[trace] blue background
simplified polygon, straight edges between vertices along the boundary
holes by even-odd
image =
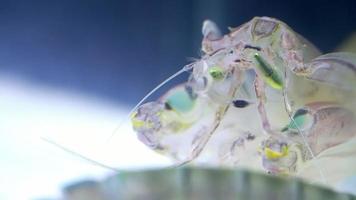
[[[116,103],[134,104],[146,93],[161,81],[189,62],[189,57],[199,57],[199,52],[201,37],[201,24],[204,19],[213,19],[225,31],[228,26],[237,26],[249,20],[254,16],[269,16],[278,18],[287,23],[295,30],[310,40],[324,52],[331,51],[356,28],[356,1],[352,0],[348,1],[318,1],[304,0],[292,1],[280,0],[276,1],[240,0],[182,0],[178,1],[140,0],[123,1],[63,0],[59,1],[49,0],[20,1],[13,0],[9,1],[0,1],[0,73],[8,75],[15,75],[34,83],[91,95],[106,99]]]

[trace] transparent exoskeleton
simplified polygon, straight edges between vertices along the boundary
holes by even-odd
[[[271,174],[302,177],[312,182],[317,182],[335,187],[356,176],[356,54],[341,52],[322,55],[317,48],[281,21],[267,17],[257,17],[236,28],[231,28],[229,33],[222,35],[216,24],[206,20],[203,25],[202,50],[204,54],[201,58],[183,68],[160,84],[144,97],[130,113],[132,127],[137,134],[138,139],[149,148],[172,159],[177,166],[188,164],[224,167],[243,167],[267,172]],[[148,97],[163,85],[183,72],[190,73],[187,81],[172,88],[156,101],[144,103]]]
[[[355,106],[356,88],[356,56],[349,53],[332,53],[323,55],[309,42],[296,33],[284,23],[276,19],[265,17],[256,17],[237,28],[232,28],[228,34],[222,35],[215,24],[210,21],[204,22],[202,48],[204,54],[201,59],[191,64],[186,71],[191,73],[187,82],[173,88],[156,101],[146,103],[138,107],[132,115],[132,124],[140,140],[150,148],[175,160],[178,165],[188,163],[232,167],[239,166],[263,170],[273,174],[294,175],[335,186],[347,177],[356,176],[356,166],[353,159],[356,154],[355,139],[356,131]]]

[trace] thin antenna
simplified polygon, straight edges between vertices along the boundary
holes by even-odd
[[[284,73],[284,75],[285,81],[283,89],[283,96],[285,108],[287,112],[289,118],[295,126],[298,132],[298,133],[301,137],[305,146],[306,146],[311,156],[313,161],[312,161],[316,168],[317,168],[320,175],[321,179],[324,184],[327,184],[327,181],[324,174],[322,169],[316,162],[316,157],[307,141],[306,136],[302,132],[297,124],[291,115],[291,107],[288,101],[287,96],[286,90],[288,82],[287,81],[287,71],[285,68]]]
[[[119,170],[104,164],[96,161],[78,153],[74,151],[69,149],[70,148],[64,147],[64,146],[57,143],[50,139],[43,137],[41,137],[41,139],[50,144],[55,146],[60,149],[76,156],[82,159],[100,167],[106,168],[111,170],[117,173],[117,172],[121,172]]]
[[[113,131],[106,141],[108,143],[116,133],[122,126],[123,124],[127,122],[128,119],[130,119],[130,117],[137,109],[141,104],[147,100],[150,96],[167,83],[176,77],[184,72],[191,70],[193,66],[196,63],[191,63],[187,65],[186,65],[180,70],[169,77],[162,82],[153,89],[148,93],[131,109],[128,114],[118,125]]]

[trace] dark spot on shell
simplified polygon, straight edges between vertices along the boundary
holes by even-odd
[[[164,105],[165,109],[168,110],[172,110],[172,108],[169,104],[169,103],[166,102]]]
[[[252,49],[257,51],[261,51],[261,48],[257,46],[246,45],[245,44],[244,49]]]
[[[233,101],[233,105],[238,108],[243,108],[247,107],[250,103],[248,101],[244,100],[242,100],[238,99],[238,100]]]
[[[254,140],[255,139],[255,135],[251,134],[253,133],[248,133],[246,139],[250,141]]]

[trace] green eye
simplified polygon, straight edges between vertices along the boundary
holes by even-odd
[[[209,74],[211,75],[214,80],[222,80],[224,78],[224,74],[223,70],[219,67],[211,67],[209,70]]]

